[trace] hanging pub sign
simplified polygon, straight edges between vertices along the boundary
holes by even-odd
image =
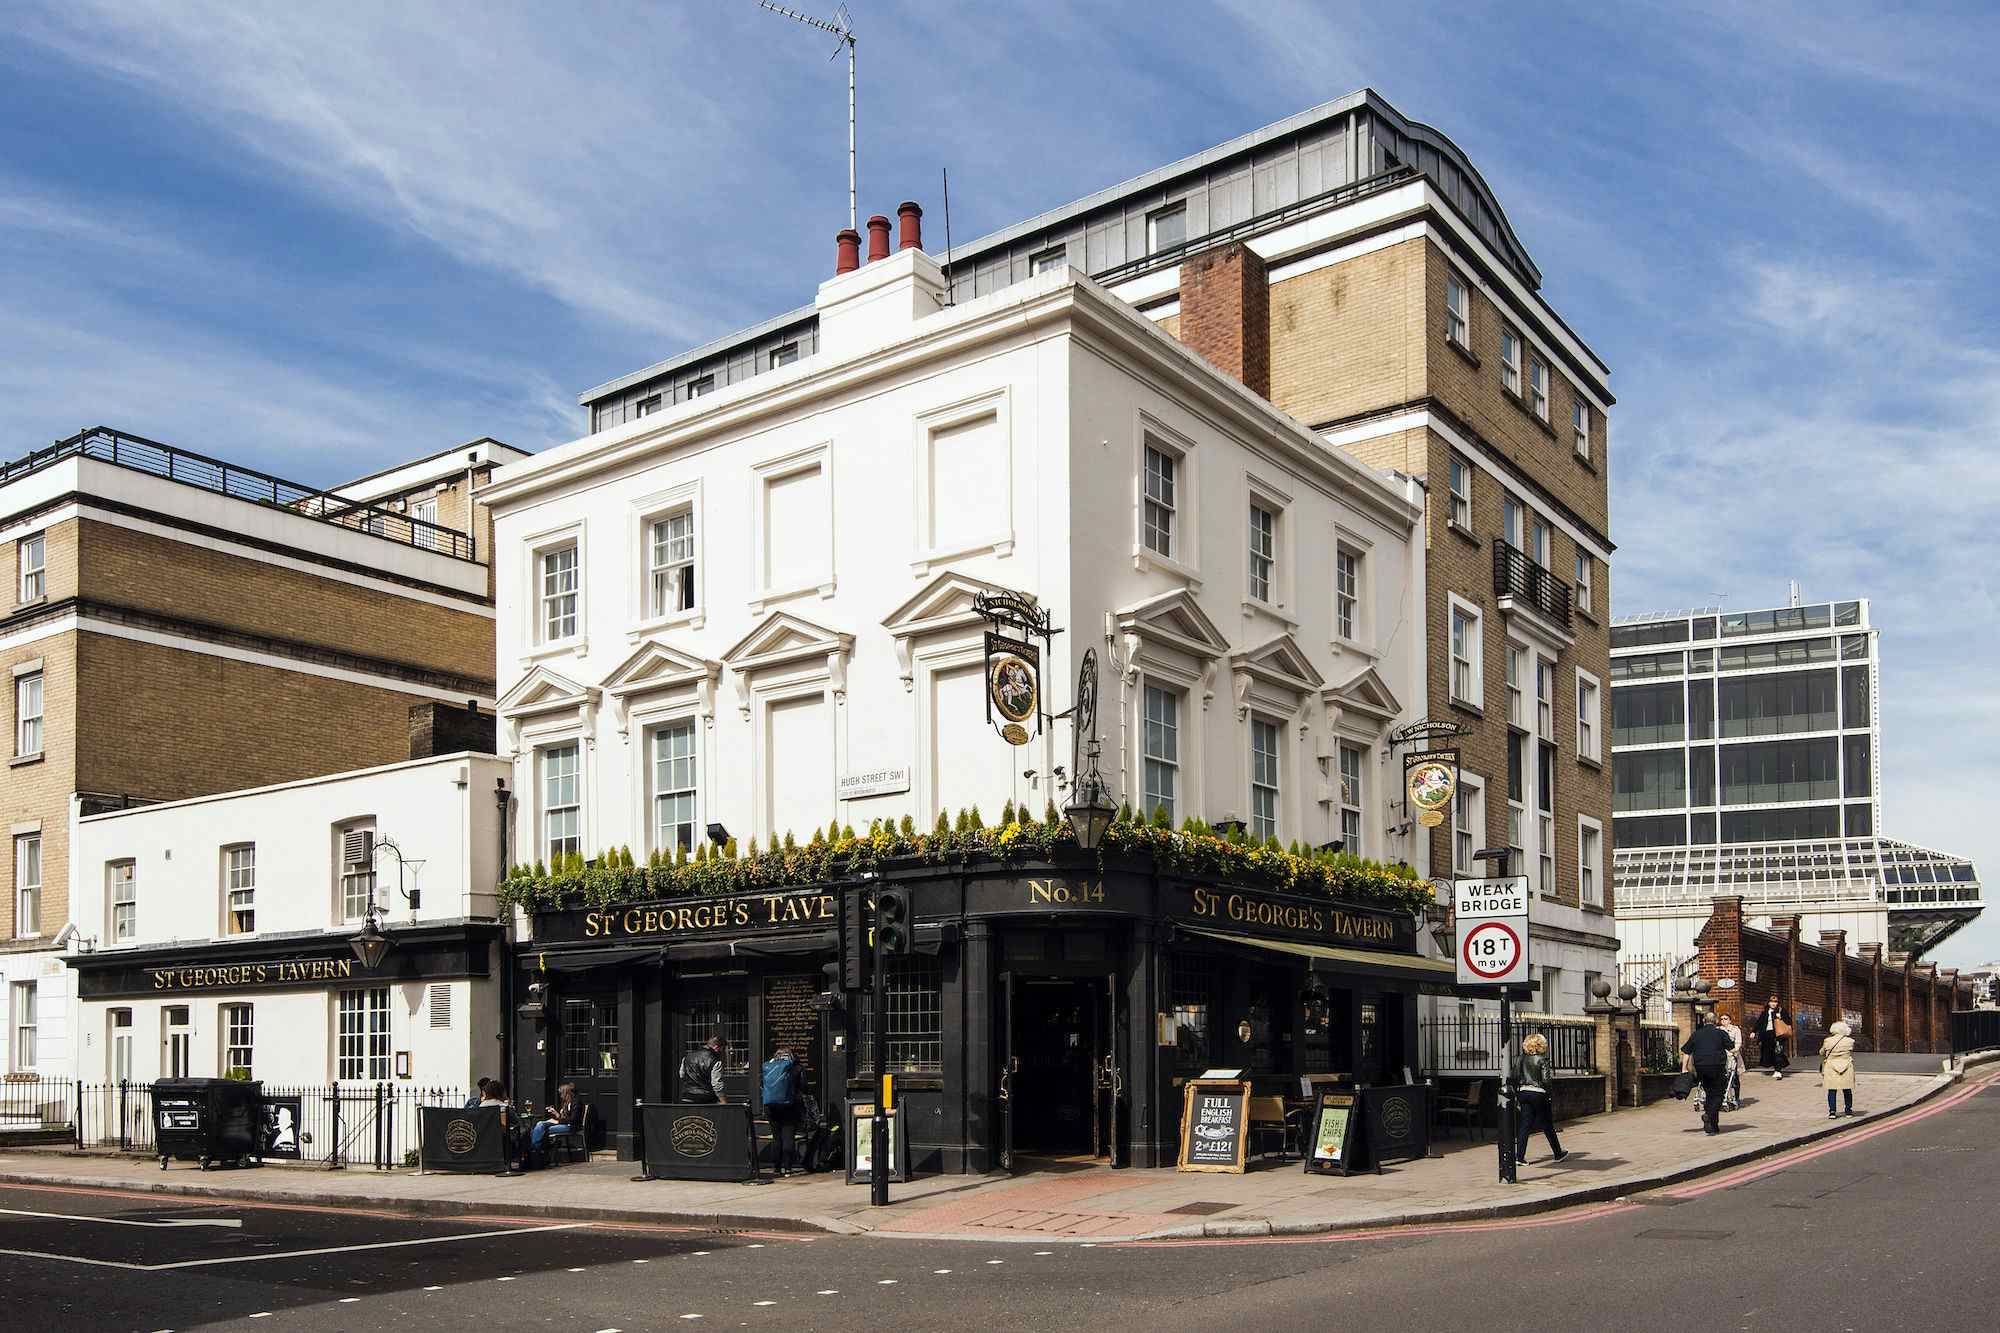
[[[986,714],[1002,738],[1013,745],[1024,746],[1039,731],[1045,716],[1040,678],[1043,651],[1055,633],[1049,612],[1027,594],[1006,590],[977,593],[973,609],[990,623],[985,639]]]
[[[1004,740],[1016,746],[1026,745],[1039,726],[1041,694],[1039,681],[1040,653],[1038,646],[989,632],[985,637],[987,716]]]
[[[1458,785],[1460,752],[1456,749],[1415,750],[1404,757],[1406,816],[1413,814],[1416,820],[1424,828],[1435,828],[1443,825],[1450,814]]]

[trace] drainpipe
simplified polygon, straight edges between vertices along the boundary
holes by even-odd
[[[514,909],[505,908],[500,943],[502,1025],[500,1033],[503,1076],[510,1090],[517,1088],[514,1045],[515,1004],[514,997]],[[508,867],[508,815],[512,796],[503,777],[496,779],[495,799],[499,815],[498,839],[499,875],[504,880]]]

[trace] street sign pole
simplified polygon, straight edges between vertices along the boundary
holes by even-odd
[[[1459,985],[1498,986],[1500,1006],[1499,1026],[1501,1070],[1499,1107],[1498,1178],[1502,1184],[1517,1183],[1516,1145],[1518,1132],[1518,1090],[1515,1077],[1515,1037],[1512,1010],[1512,990],[1529,976],[1530,931],[1527,884],[1510,876],[1511,848],[1488,848],[1475,852],[1475,858],[1492,864],[1496,873],[1491,880],[1457,882],[1455,903],[1457,975]]]
[[[871,1136],[870,1206],[886,1206],[889,1202],[888,1120],[884,1094],[887,1086],[886,1071],[886,960],[884,956],[882,935],[878,930],[874,944],[871,1008],[871,1053],[875,1088]]]

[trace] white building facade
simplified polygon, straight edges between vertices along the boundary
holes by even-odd
[[[385,1084],[461,1087],[501,1070],[503,942],[493,897],[503,858],[500,789],[509,767],[492,755],[457,753],[268,787],[78,817],[72,823],[74,940],[67,960],[78,991],[69,1057],[77,1080],[90,1083],[221,1076],[237,1070],[274,1085]],[[371,920],[388,945],[371,969],[351,945]]]
[[[974,301],[946,307],[938,265],[912,247],[821,286],[817,352],[775,371],[510,465],[480,494],[495,513],[501,745],[515,763],[520,861],[628,847],[636,857],[703,842],[711,825],[757,841],[909,816],[922,825],[974,806],[990,821],[1004,803],[1062,805],[1072,737],[1062,721],[1016,748],[988,722],[980,592],[1011,589],[1037,600],[1059,631],[1042,666],[1048,712],[1067,707],[1084,648],[1100,657],[1103,773],[1117,798],[1312,846],[1335,840],[1377,860],[1413,859],[1386,733],[1423,700],[1421,492],[1341,454],[1088,281],[1059,269]]]

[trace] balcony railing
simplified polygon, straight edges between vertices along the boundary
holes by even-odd
[[[1567,631],[1572,625],[1570,585],[1558,579],[1547,569],[1531,560],[1526,553],[1501,540],[1493,541],[1493,591],[1497,597],[1511,597],[1526,604],[1539,615]]]
[[[260,504],[402,544],[468,561],[476,560],[475,542],[468,534],[372,504],[359,502],[248,468],[99,426],[0,466],[0,486],[74,457],[89,458],[251,503]]]

